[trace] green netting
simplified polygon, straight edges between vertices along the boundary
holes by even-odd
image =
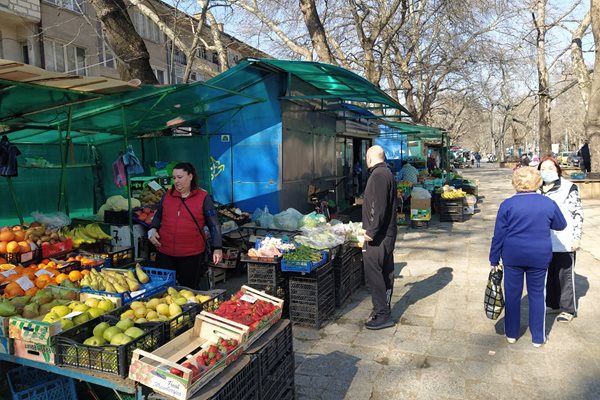
[[[16,83],[9,93],[19,107],[7,105],[4,101],[0,104],[0,121],[12,142],[49,143],[57,143],[59,139],[57,130],[67,131],[70,120],[70,130],[75,142],[103,142],[113,140],[112,135],[121,135],[136,136],[187,123],[197,123],[212,115],[243,107],[264,100],[197,82],[190,84],[164,86],[143,86],[136,90],[119,94],[100,96],[93,98],[81,97],[90,101],[76,103],[64,90],[53,89],[31,84]],[[55,95],[56,103],[50,108],[36,107],[27,113],[24,108],[27,103],[24,98],[37,98],[38,91],[45,99]],[[95,139],[90,136],[98,134],[105,135]]]
[[[381,90],[367,80],[352,72],[336,66],[315,62],[264,59],[255,60],[251,59],[243,61],[235,67],[208,81],[208,83],[238,91],[247,86],[249,82],[255,82],[254,77],[247,67],[254,65],[268,70],[269,68],[289,73],[319,89],[323,93],[315,95],[291,95],[287,98],[312,98],[317,99],[336,98],[346,101],[377,104],[387,107],[401,110],[408,113],[406,109]]]

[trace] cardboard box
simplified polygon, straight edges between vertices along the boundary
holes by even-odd
[[[411,198],[410,204],[411,210],[413,209],[426,210],[431,210],[431,199],[421,199]]]
[[[9,326],[9,337],[14,339],[45,345],[52,345],[52,337],[62,331],[62,328],[60,320],[54,323],[44,322],[40,319],[29,319],[18,316],[10,317]]]
[[[411,220],[414,221],[427,221],[431,220],[431,209],[415,209],[411,208]]]
[[[55,359],[54,348],[53,346],[38,344],[40,343],[33,343],[28,341],[20,340],[15,339],[13,342],[14,346],[14,354],[15,356],[39,362],[48,364],[55,365]]]
[[[2,336],[1,338],[0,336],[0,354],[6,354],[11,355],[9,354],[14,354],[14,340],[8,337],[6,337]]]
[[[244,345],[248,338],[248,328],[234,322],[228,323],[216,316],[203,311],[200,315],[196,316],[195,324],[193,328],[185,332],[151,353],[138,349],[134,350],[129,372],[129,378],[151,388],[155,391],[180,400],[186,400],[221,372],[242,354]],[[192,370],[181,366],[179,362],[187,358],[193,364],[197,356],[217,341],[220,336],[226,339],[234,339],[238,341],[238,347],[212,366],[205,367],[200,377],[193,381]],[[182,377],[170,372],[172,367],[182,372]]]

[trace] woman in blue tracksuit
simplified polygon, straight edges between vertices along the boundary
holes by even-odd
[[[552,257],[551,230],[559,231],[565,229],[567,223],[561,211],[554,201],[535,192],[542,183],[540,172],[531,167],[522,167],[513,172],[512,183],[517,193],[501,203],[497,214],[493,238],[491,244],[489,259],[492,268],[499,268],[501,258],[504,265],[505,313],[505,334],[509,343],[515,343],[520,329],[520,301],[522,296],[524,277],[526,277],[527,290],[529,303],[529,326],[534,346],[539,347],[545,343],[545,286],[548,267]]]

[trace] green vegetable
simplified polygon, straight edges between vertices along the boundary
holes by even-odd
[[[314,250],[304,245],[299,245],[295,251],[288,252],[283,255],[283,259],[289,261],[310,261],[317,262],[321,260],[321,253]]]

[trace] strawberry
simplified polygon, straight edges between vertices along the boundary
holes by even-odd
[[[169,371],[170,373],[176,375],[180,377],[182,377],[184,373],[180,370],[174,367],[171,367]]]

